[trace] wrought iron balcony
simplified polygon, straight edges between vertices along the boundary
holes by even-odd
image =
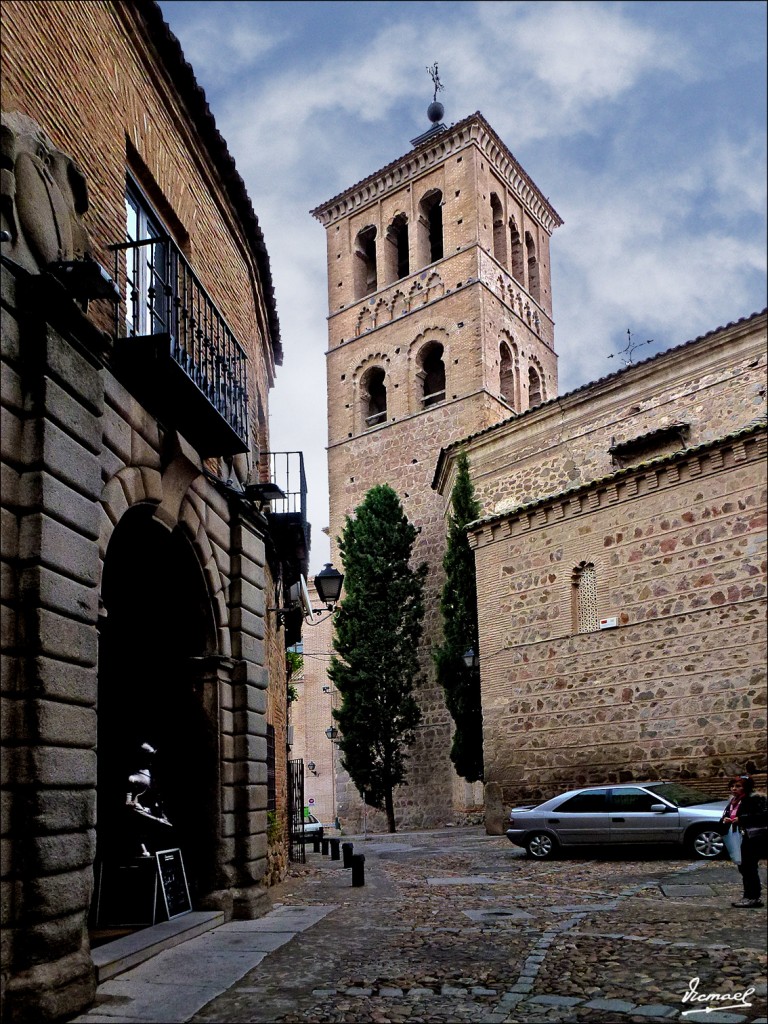
[[[301,574],[307,577],[311,537],[307,514],[307,486],[302,451],[268,453],[270,482],[277,485],[284,497],[271,499],[269,517],[270,529],[283,566],[283,575],[286,585],[296,582]]]
[[[164,423],[179,430],[205,457],[227,455],[248,451],[247,355],[181,252],[166,236],[112,245],[115,255],[115,280],[119,285],[121,301],[116,310],[116,370],[132,392]]]

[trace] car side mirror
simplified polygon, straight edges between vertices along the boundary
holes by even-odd
[[[671,809],[668,805],[659,803],[651,804],[650,810],[653,812],[659,812],[664,813]]]

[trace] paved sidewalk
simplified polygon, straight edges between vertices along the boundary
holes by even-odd
[[[729,906],[741,893],[739,876],[731,863],[694,863],[661,855],[638,861],[620,853],[609,858],[570,857],[546,863],[530,862],[503,837],[489,837],[477,828],[351,838],[355,853],[365,853],[366,886],[352,889],[349,869],[308,849],[306,866],[273,891],[274,910],[256,921],[229,923],[162,954],[99,987],[96,1007],[75,1020],[87,1024],[258,1022],[277,1024],[356,1022],[595,1022],[599,1024],[667,1020],[731,1024],[766,1020],[765,911],[738,911]],[[682,1001],[693,990],[701,1001]],[[754,989],[745,999],[734,994]]]

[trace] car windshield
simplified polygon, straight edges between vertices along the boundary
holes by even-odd
[[[660,796],[669,802],[679,807],[687,807],[700,804],[713,802],[712,798],[705,793],[677,783],[656,783],[647,785],[643,787]]]

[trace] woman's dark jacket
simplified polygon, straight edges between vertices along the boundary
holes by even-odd
[[[765,796],[754,792],[742,800],[738,812],[738,828],[743,831],[749,828],[768,827],[768,802]]]

